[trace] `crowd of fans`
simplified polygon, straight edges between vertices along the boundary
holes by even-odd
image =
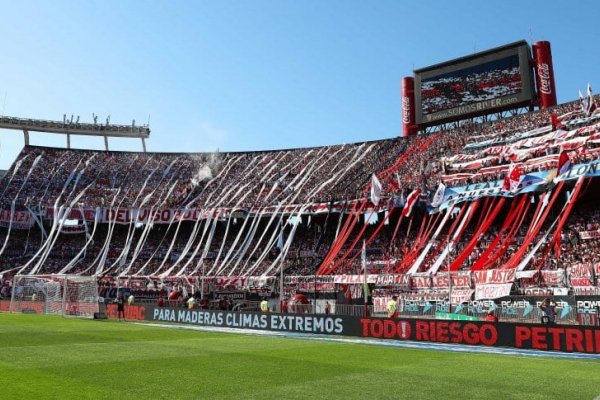
[[[242,222],[227,227],[227,220],[217,222],[212,242],[206,248],[207,237],[202,243],[201,250],[194,254],[193,250],[201,240],[199,234],[186,254],[186,245],[194,228],[194,222],[184,222],[176,236],[175,229],[166,225],[154,225],[134,258],[135,249],[141,238],[143,228],[134,229],[132,242],[125,251],[129,230],[127,225],[116,225],[110,240],[110,247],[101,269],[107,275],[158,276],[172,268],[172,275],[240,276],[249,275],[258,276],[263,274],[278,275],[281,267],[290,275],[313,275],[330,249],[349,214],[338,224],[339,215],[333,214],[327,223],[325,214],[309,220],[305,217],[296,230],[289,250],[284,261],[279,264],[278,257],[283,250],[277,245],[268,246],[265,239],[261,243],[257,234],[247,243],[248,251],[240,258],[240,239],[234,247],[237,236],[243,237],[248,228],[241,232]],[[554,269],[583,262],[600,262],[600,234],[582,239],[582,232],[600,232],[600,212],[588,204],[572,213],[563,230],[560,253],[550,252],[543,268]],[[404,221],[396,228],[397,212],[369,243],[366,249],[366,262],[370,273],[395,273],[394,268],[413,247],[419,226],[417,222]],[[33,258],[43,242],[41,231],[35,227],[29,230],[14,230],[0,260],[4,271],[18,268]],[[58,273],[79,253],[89,239],[89,235],[82,234],[60,234],[39,272],[43,274]],[[92,273],[97,270],[108,231],[108,226],[100,224],[93,239],[70,273]],[[363,267],[361,257],[355,257],[352,262],[345,262],[361,251],[362,241],[354,241],[364,224],[360,221],[339,251],[333,263],[349,250],[349,256],[337,273],[360,274]],[[500,232],[503,218],[501,213],[488,230],[481,235],[473,251],[461,266],[462,270],[469,270]],[[492,264],[491,268],[502,267],[521,245],[534,214],[530,212],[526,216],[519,230],[511,240],[505,253]],[[444,266],[449,265],[473,237],[479,215],[475,215],[458,242],[454,244]],[[430,241],[433,250],[447,239],[446,227],[436,239]],[[264,220],[256,231],[265,231],[267,236],[277,233],[278,227],[268,227]],[[378,223],[365,227],[363,237],[369,237],[377,229]],[[426,272],[436,259],[425,260],[418,272]],[[542,239],[546,230],[541,230],[530,247]],[[532,259],[531,267],[537,268],[540,257]],[[287,236],[291,230],[289,226],[282,231]],[[6,232],[3,228],[0,242],[4,241]]]
[[[372,172],[383,176],[384,197],[418,188],[431,193],[447,172],[443,159],[462,154],[475,154],[467,145],[492,138],[504,138],[550,125],[552,112],[560,115],[572,112],[576,104],[567,105],[477,125],[469,123],[452,130],[422,136],[316,148],[259,152],[179,154],[108,152],[25,147],[1,182],[0,203],[1,210],[26,210],[43,216],[47,209],[66,205],[73,208],[147,209],[186,208],[211,209],[236,207],[255,210],[251,215],[193,222],[146,225],[100,223],[92,234],[93,220],[79,234],[60,233],[36,269],[39,251],[52,229],[52,220],[42,218],[28,229],[15,226],[8,230],[6,221],[0,231],[0,244],[8,238],[0,257],[1,270],[14,274],[28,263],[38,273],[59,273],[76,259],[68,273],[144,276],[178,275],[243,276],[277,275],[282,268],[289,275],[312,275],[323,262],[349,214],[342,219],[337,212],[302,217],[302,222],[294,228],[288,215],[270,224],[270,214],[260,214],[267,207],[277,213],[290,206],[297,212],[307,203],[341,203],[367,197]],[[600,219],[592,206],[573,214],[567,222],[561,242],[562,250],[544,258],[545,269],[574,263],[600,261],[600,239],[581,240],[578,232],[596,230]],[[408,218],[394,231],[399,211],[367,246],[367,266],[371,273],[397,272],[395,268],[414,246],[418,220],[411,229]],[[483,235],[461,268],[469,269],[498,234],[501,221],[497,220]],[[519,232],[511,239],[508,248],[492,267],[502,267],[522,244],[532,215],[528,215]],[[334,264],[347,251],[354,255],[360,251],[360,241],[355,241],[360,222],[333,259]],[[451,263],[473,236],[475,226],[467,226],[460,240],[454,247],[446,262]],[[353,262],[344,263],[344,274],[358,274],[362,268],[361,257],[355,257]],[[427,257],[418,272],[428,271],[436,259]],[[470,177],[464,184],[499,177]],[[378,228],[376,224],[366,228],[363,236],[368,237]],[[431,244],[435,249],[445,237],[443,232]],[[580,157],[596,157],[587,152]]]
[[[381,141],[303,149],[262,152],[177,154],[88,151],[33,147],[25,147],[3,180],[0,205],[4,209],[8,209],[13,201],[18,205],[38,209],[67,204],[77,199],[73,207],[150,208],[175,208],[258,207],[301,204],[358,198],[362,196],[372,174],[385,168],[403,153],[410,141],[397,138]]]

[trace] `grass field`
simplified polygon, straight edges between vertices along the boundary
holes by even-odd
[[[36,315],[13,315],[0,313],[0,399],[7,399],[253,399],[511,399],[593,399],[600,394],[600,362],[592,360],[578,360],[432,351],[242,335],[166,329],[109,321],[88,321]]]

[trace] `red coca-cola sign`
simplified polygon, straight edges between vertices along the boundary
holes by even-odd
[[[532,48],[533,48],[535,64],[535,72],[537,87],[540,108],[546,108],[551,107],[557,104],[557,100],[555,86],[550,43],[546,41],[541,41],[533,44]]]
[[[551,77],[549,65],[546,63],[539,63],[537,66],[537,70],[539,82],[539,91],[544,94],[551,94],[552,92]]]
[[[410,100],[407,96],[403,96],[402,99],[402,122],[405,124],[409,124],[411,123],[410,118],[410,110],[411,112],[410,105]]]

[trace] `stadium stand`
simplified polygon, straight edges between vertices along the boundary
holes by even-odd
[[[567,278],[558,279],[556,271],[600,263],[599,215],[593,204],[598,195],[591,178],[568,181],[559,179],[563,152],[572,166],[598,160],[600,114],[584,115],[576,102],[481,124],[465,123],[455,129],[411,137],[315,148],[235,153],[145,153],[74,150],[26,146],[1,181],[0,264],[6,281],[15,274],[71,273],[102,276],[106,283],[118,277],[140,283],[143,292],[171,279],[196,283],[199,276],[231,282],[233,278],[254,279],[266,279],[275,292],[274,279],[282,272],[289,277],[358,276],[366,265],[369,274],[401,276],[399,285],[379,285],[373,294],[385,297],[393,293],[430,298],[448,296],[448,288],[434,281],[435,276],[470,274],[469,288],[491,282],[478,282],[478,272],[490,270],[514,270],[520,273],[510,281],[510,293],[527,293],[530,289],[565,288],[573,293],[577,290]],[[493,185],[503,181],[510,193],[436,204],[435,193],[443,183],[445,188]],[[551,171],[539,190],[528,192],[522,176]],[[369,194],[373,173],[382,183],[381,203],[373,205]],[[320,290],[333,293],[349,283],[340,279],[334,284],[323,284]],[[285,290],[302,292],[301,278]],[[410,194],[420,191],[415,206],[409,205]],[[510,187],[516,169],[518,189]],[[356,281],[353,296],[362,296]],[[365,243],[364,265],[361,256],[361,244]],[[552,126],[557,117],[561,126]]]

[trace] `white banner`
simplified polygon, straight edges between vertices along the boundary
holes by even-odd
[[[408,287],[409,281],[409,275],[384,274],[367,274],[367,283],[372,283],[380,285],[402,285]],[[333,278],[334,283],[341,284],[362,284],[364,281],[364,275],[334,275]]]
[[[504,297],[509,296],[511,291],[512,283],[506,283],[502,284],[489,284],[477,285],[475,291],[475,300],[495,299]]]
[[[514,282],[515,278],[515,269],[493,269],[487,270],[477,271],[473,272],[473,278],[476,285],[491,284],[501,284],[510,283]]]
[[[473,289],[455,289],[453,288],[451,292],[451,304],[456,305],[458,305],[468,301],[471,300],[471,296],[472,296],[475,290]]]
[[[590,231],[585,231],[579,232],[579,235],[582,240],[586,240],[600,238],[600,230],[594,230]]]

